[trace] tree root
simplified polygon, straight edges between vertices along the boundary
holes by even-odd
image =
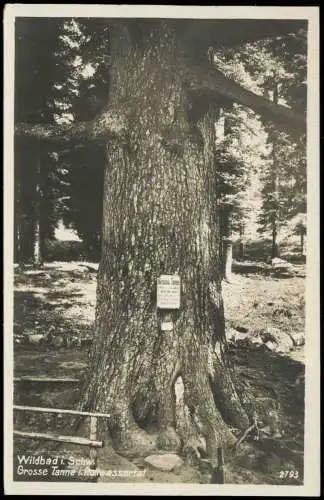
[[[158,448],[162,450],[177,452],[180,450],[181,446],[181,442],[180,438],[177,433],[172,427],[169,427],[163,430],[158,434],[156,443]]]
[[[113,441],[114,447],[119,454],[128,458],[137,457],[147,456],[151,452],[157,448],[156,436],[148,434],[148,433],[136,426],[137,427],[131,428],[121,431],[117,432],[119,433],[114,432],[112,437]]]
[[[247,428],[243,434],[235,443],[232,449],[233,454],[234,456],[237,452],[238,448],[240,445],[247,437],[253,430],[259,431],[256,419],[255,419],[252,425]]]

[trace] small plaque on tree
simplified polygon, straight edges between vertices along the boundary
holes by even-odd
[[[161,275],[157,280],[157,308],[162,309],[180,309],[180,277],[176,275]]]

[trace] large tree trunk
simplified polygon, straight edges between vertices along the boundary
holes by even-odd
[[[122,27],[115,27],[112,40],[113,62],[110,93],[111,106],[127,115],[128,134],[123,142],[115,140],[107,145],[107,164],[105,169],[102,244],[102,256],[98,274],[96,325],[89,374],[83,404],[89,408],[112,413],[108,426],[117,448],[124,453],[145,452],[153,448],[192,450],[205,446],[207,454],[213,455],[217,447],[231,443],[233,439],[228,424],[243,428],[248,425],[248,419],[236,393],[223,357],[224,319],[221,289],[220,234],[216,216],[214,156],[216,110],[206,107],[193,121],[187,94],[185,76],[188,72],[188,62],[171,31],[157,26],[141,38],[140,43],[135,44],[130,31]],[[156,306],[157,277],[162,274],[179,275],[181,279],[181,304],[179,310],[169,311],[173,324],[172,330],[162,331],[160,327],[161,313]]]

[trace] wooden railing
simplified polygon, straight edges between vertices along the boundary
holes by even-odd
[[[61,384],[68,383],[79,383],[80,381],[79,379],[75,378],[57,378],[38,376],[22,376],[20,377],[14,377],[14,383],[22,383],[26,382],[33,383],[57,383]]]
[[[98,461],[97,449],[104,447],[104,442],[101,440],[97,440],[97,422],[98,418],[109,418],[111,415],[105,413],[87,412],[69,409],[46,408],[18,405],[14,405],[12,410],[16,411],[45,413],[49,413],[61,415],[75,415],[90,418],[90,432],[89,438],[86,438],[75,436],[62,435],[51,433],[30,432],[18,430],[13,430],[13,435],[19,438],[39,440],[47,440],[84,446],[90,447],[90,456],[91,464],[90,468],[97,469],[97,459]]]

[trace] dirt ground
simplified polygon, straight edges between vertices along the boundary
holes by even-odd
[[[97,264],[84,262],[54,262],[45,264],[42,269],[35,270],[30,267],[23,269],[15,268],[14,331],[14,376],[55,377],[82,379],[87,367],[89,348],[95,311],[96,276]],[[303,478],[304,377],[304,347],[299,347],[284,355],[273,352],[265,347],[248,344],[231,344],[228,348],[228,356],[232,366],[233,376],[257,398],[271,397],[277,400],[280,425],[280,438],[271,440],[266,434],[258,439],[252,434],[242,443],[235,458],[230,462],[225,463],[225,482],[235,484],[302,484]],[[246,265],[237,267],[230,283],[223,282],[223,290],[226,324],[227,329],[238,329],[252,336],[259,329],[271,326],[288,333],[304,331],[304,265],[296,265],[289,274],[272,273],[266,268]],[[105,471],[136,471],[126,476],[102,474],[99,481],[138,481],[162,483],[209,483],[211,479],[211,467],[202,461],[195,464],[184,464],[178,471],[164,472],[149,468],[140,457],[129,461],[114,452],[111,444],[107,443],[99,452],[98,468]],[[47,407],[72,408],[79,397],[77,386],[74,382],[62,384],[15,381],[14,404]],[[65,426],[67,422],[61,423],[54,417],[22,416],[21,412],[15,412],[15,428],[24,429],[37,427],[40,432]],[[52,453],[54,448],[39,441],[17,439],[14,443],[15,451],[19,454],[28,450],[33,453]],[[55,449],[55,453],[63,457],[87,457],[88,453],[84,448],[73,445],[65,445]],[[63,477],[54,480],[74,480]]]

